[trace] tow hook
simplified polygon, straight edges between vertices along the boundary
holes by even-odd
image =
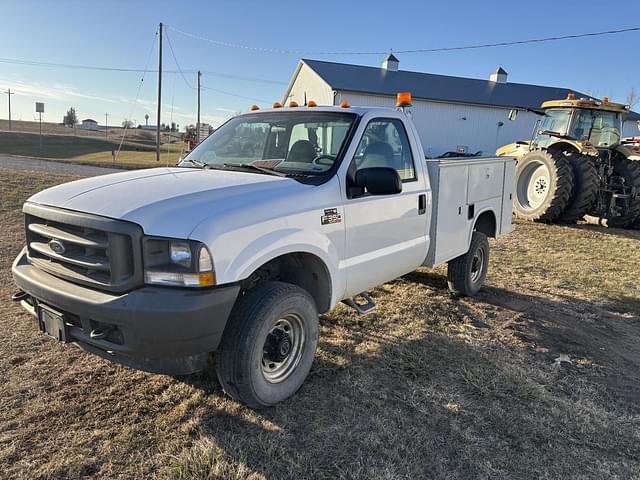
[[[90,333],[90,338],[96,340],[101,340],[105,338],[108,334],[112,332],[115,328],[111,326],[106,326],[108,327],[99,327],[95,329],[93,329]]]
[[[22,290],[18,290],[18,291],[13,294],[12,293],[11,300],[15,302],[20,302],[26,299],[29,295],[28,293]]]

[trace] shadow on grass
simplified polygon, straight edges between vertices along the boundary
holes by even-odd
[[[175,457],[170,475],[178,478],[233,477],[257,473],[267,478],[560,478],[615,476],[630,477],[640,466],[637,449],[639,418],[631,415],[633,408],[625,402],[611,403],[612,382],[595,382],[591,370],[568,366],[554,366],[552,359],[501,341],[480,341],[444,332],[442,320],[410,303],[404,318],[396,321],[406,323],[406,335],[389,334],[394,327],[375,315],[349,329],[351,314],[343,310],[324,319],[318,357],[305,384],[293,398],[273,408],[254,413],[231,401],[235,408],[210,408],[200,413],[199,433],[193,444]],[[587,323],[581,316],[594,310],[588,302],[551,300],[497,288],[486,288],[477,299],[458,299],[442,294],[447,282],[441,275],[416,271],[402,278],[436,289],[434,302],[452,303],[459,318],[474,315],[473,307],[494,306],[503,314],[489,327],[493,331],[501,329],[500,322],[520,318],[512,325],[527,342],[576,357],[592,356],[605,343],[608,350],[597,358],[599,365],[623,369],[620,377],[630,381],[640,368],[637,345],[619,341],[625,319],[613,314],[601,314]],[[192,378],[190,383],[215,398],[221,394],[213,375]],[[626,353],[610,349],[617,343]]]

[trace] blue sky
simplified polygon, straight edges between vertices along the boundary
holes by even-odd
[[[144,68],[160,21],[171,27],[214,40],[267,48],[314,51],[382,51],[467,45],[640,26],[640,1],[628,0],[614,2],[565,0],[528,2],[512,1],[418,1],[414,2],[364,1],[334,1],[178,2],[106,1],[100,2],[4,0],[0,20],[0,58],[132,68]],[[632,86],[640,94],[640,65],[639,61],[640,32],[611,36],[459,52],[398,55],[401,69],[482,78],[501,64],[509,73],[509,81],[562,86],[623,102]],[[0,63],[0,91],[11,87],[13,119],[34,120],[34,101],[46,102],[46,121],[61,121],[66,108],[74,105],[80,118],[92,117],[103,124],[105,111],[110,114],[109,124],[119,124],[126,117],[143,124],[145,112],[150,115],[150,123],[155,123],[156,73],[146,74],[137,104],[133,104],[142,73],[93,71],[29,66]],[[201,80],[204,86],[269,102],[280,100],[300,55],[267,53],[218,46],[166,29],[182,70],[208,70]],[[182,126],[195,121],[196,94],[178,74],[166,74],[163,83],[163,122],[175,121]],[[254,100],[203,89],[202,98],[202,119],[217,125],[235,111],[245,110]],[[369,65],[380,65],[381,55],[307,55],[311,58]],[[165,39],[164,68],[177,69]],[[7,95],[0,96],[0,118],[7,118]],[[194,87],[197,75],[188,73],[188,80]],[[154,50],[150,68],[156,68],[157,56]]]

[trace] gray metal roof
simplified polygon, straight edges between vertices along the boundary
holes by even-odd
[[[569,92],[574,92],[578,98],[590,96],[577,91],[563,88],[514,83],[498,83],[487,80],[405,71],[391,71],[381,68],[306,59],[301,60],[318,74],[333,90],[385,95],[396,95],[397,92],[410,91],[415,98],[439,101],[526,109],[540,112],[540,106],[545,101],[566,98]],[[631,112],[630,119],[640,119],[639,113]]]

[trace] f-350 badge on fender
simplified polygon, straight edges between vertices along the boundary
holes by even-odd
[[[339,223],[341,223],[342,219],[341,214],[339,213],[337,208],[324,209],[324,215],[321,216],[321,224],[324,225]]]

